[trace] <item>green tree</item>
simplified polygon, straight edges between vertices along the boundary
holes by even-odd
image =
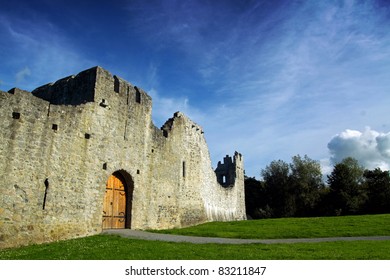
[[[281,160],[276,161],[272,161],[266,168],[261,171],[261,174],[263,178],[266,191],[266,195],[268,202],[268,209],[272,212],[274,217],[285,217],[294,216],[296,211],[294,197],[293,192],[290,181],[290,174],[289,165],[285,162]]]
[[[333,205],[333,202],[330,195],[330,188],[325,186],[319,190],[319,200],[316,207],[316,211],[315,211],[317,216],[326,216],[335,215],[336,212]]]
[[[368,194],[367,208],[366,209],[368,213],[375,213],[373,214],[382,213],[390,213],[390,171],[382,171],[379,167],[374,170],[368,170],[364,171],[364,177],[366,182]]]
[[[351,157],[343,159],[340,163],[336,164],[332,172],[328,177],[328,182],[330,190],[329,195],[335,214],[343,215],[350,214],[358,214],[362,209],[367,199],[367,194],[363,178],[364,169],[359,164],[357,160]]]
[[[320,197],[320,190],[324,185],[322,180],[322,176],[321,167],[319,162],[311,159],[306,155],[302,158],[301,156],[297,155],[292,158],[292,162],[290,165],[291,172],[290,179],[292,186],[295,199],[296,212],[296,216],[311,216],[315,215],[316,207]]]
[[[249,218],[257,219],[270,217],[272,214],[267,212],[267,205],[265,189],[263,182],[259,181],[254,178],[250,178],[246,177],[245,180],[245,197],[246,213]]]

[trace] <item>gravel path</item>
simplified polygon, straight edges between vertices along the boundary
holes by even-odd
[[[337,237],[315,238],[284,239],[236,239],[226,238],[204,237],[187,236],[166,234],[151,233],[149,232],[126,229],[110,229],[106,230],[103,230],[102,234],[118,235],[122,237],[136,239],[150,240],[154,240],[172,242],[183,242],[199,244],[213,243],[226,244],[243,244],[258,243],[265,244],[288,243],[314,243],[321,242],[344,241],[371,240],[390,240],[390,236],[379,236],[357,237]]]

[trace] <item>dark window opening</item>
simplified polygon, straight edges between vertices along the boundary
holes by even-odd
[[[85,133],[85,139],[90,139],[91,138],[91,134]]]
[[[185,177],[186,175],[186,164],[184,160],[182,163],[182,176]]]
[[[58,130],[58,125],[57,124],[53,124],[52,127],[53,130],[56,131]]]
[[[13,119],[20,119],[20,113],[18,112],[13,112],[12,115]]]
[[[107,170],[107,163],[104,163],[103,166],[103,170]]]
[[[137,103],[141,103],[141,94],[138,88],[136,87],[135,86],[136,94],[136,101]]]
[[[47,177],[44,182],[45,188],[44,196],[43,201],[42,209],[45,210],[47,195],[49,187],[49,182]]]
[[[163,136],[167,138],[168,136],[168,131],[164,130],[163,131]]]
[[[140,174],[140,170],[137,170],[137,174]]]
[[[115,76],[114,77],[114,91],[117,93],[119,93],[120,89],[120,83],[119,79]]]

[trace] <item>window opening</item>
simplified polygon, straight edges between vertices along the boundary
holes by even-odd
[[[135,86],[136,94],[136,101],[137,103],[141,103],[141,94],[138,88],[136,87]]]
[[[49,187],[49,182],[47,177],[44,182],[45,188],[44,196],[43,200],[43,204],[42,209],[45,210],[46,200]]]
[[[120,83],[119,79],[115,76],[114,77],[114,91],[117,93],[119,93],[120,89]]]
[[[18,112],[13,112],[12,115],[13,119],[20,119],[20,113]]]

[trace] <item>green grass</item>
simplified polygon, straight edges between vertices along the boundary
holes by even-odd
[[[351,260],[390,259],[390,241],[362,241],[280,244],[243,244],[239,245],[174,243],[167,242],[136,240],[107,235],[98,235],[89,237],[10,249],[0,250],[0,259],[23,259],[34,260],[38,259],[97,260],[102,259],[107,260],[146,259],[151,260],[190,259],[204,259],[208,260],[237,259],[243,260],[248,259],[278,260],[289,259],[311,260],[318,259],[346,259]],[[291,218],[219,223],[210,223],[186,229],[163,231],[178,234],[242,238],[293,238],[351,236],[369,236],[390,235],[390,215],[374,215],[369,216],[332,217],[322,218]]]
[[[295,238],[335,237],[366,236],[390,236],[390,214],[385,214],[381,215],[346,216],[336,217],[302,218],[289,218],[271,219],[255,220],[232,222],[213,222],[187,228],[155,231],[154,232],[195,236],[220,237],[231,238],[254,239],[272,239]]]
[[[334,242],[291,244],[275,244],[271,245],[257,244],[236,245],[206,244],[173,243],[167,242],[137,240],[105,235],[98,235],[89,237],[38,245],[34,245],[15,249],[0,250],[0,259],[22,259],[35,260],[39,259],[62,260],[126,260],[130,259],[145,260],[196,260],[232,260],[236,259],[241,260],[251,259],[256,260],[281,260],[286,259],[290,260],[297,259],[303,260],[326,259],[346,259],[351,260],[390,259],[390,241],[366,241]]]

